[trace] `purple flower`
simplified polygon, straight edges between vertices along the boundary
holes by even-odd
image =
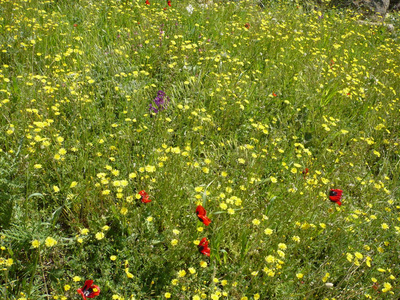
[[[169,101],[171,100],[169,98],[164,91],[160,90],[157,92],[157,96],[156,96],[153,101],[154,103],[150,104],[149,108],[150,112],[157,113],[162,110],[166,109]]]

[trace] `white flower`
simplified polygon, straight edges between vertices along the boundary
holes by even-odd
[[[186,8],[186,9],[190,15],[193,13],[194,9],[192,5],[190,3]]]
[[[333,283],[328,282],[324,284],[327,286],[325,287],[332,288],[334,286]]]

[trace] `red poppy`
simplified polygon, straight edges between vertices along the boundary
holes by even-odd
[[[342,204],[340,200],[342,196],[343,191],[339,189],[331,189],[329,193],[329,197],[330,201],[337,203],[340,206]]]
[[[309,169],[307,168],[305,168],[302,172],[304,179],[309,172]]]
[[[275,97],[277,97],[277,94],[273,92],[272,95]]]
[[[245,25],[245,28],[249,29],[250,28],[250,24],[249,23],[245,23],[244,27]]]
[[[152,201],[153,200],[149,199],[149,195],[144,191],[146,190],[143,190],[139,192],[139,195],[141,195],[141,201],[144,203],[148,203]]]
[[[210,256],[210,248],[208,246],[209,243],[205,237],[200,241],[200,242],[198,246],[199,251],[200,253],[205,255]]]
[[[149,0],[146,0],[145,4],[146,2],[146,5],[150,5],[150,4]]]
[[[93,280],[86,280],[84,286],[81,288],[77,289],[77,292],[82,295],[83,299],[85,300],[88,298],[93,298],[99,295],[100,293],[100,289],[97,285],[93,285]]]
[[[172,7],[170,6],[173,6],[171,4],[171,0],[168,0],[167,2],[168,6]]]
[[[199,220],[207,226],[211,223],[211,221],[206,215],[206,211],[200,204],[196,209],[196,213],[198,217]]]

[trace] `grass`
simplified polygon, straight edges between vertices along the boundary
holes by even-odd
[[[400,232],[399,177],[399,68],[400,52],[398,30],[391,32],[384,26],[357,22],[363,17],[355,12],[330,8],[315,10],[294,1],[270,1],[263,9],[254,1],[216,1],[208,4],[190,1],[172,1],[171,8],[161,1],[89,1],[0,0],[0,124],[3,133],[0,137],[0,267],[1,299],[80,299],[77,289],[89,278],[101,289],[98,299],[396,299],[400,296],[398,236]],[[170,100],[164,110],[151,114],[149,108],[161,89]],[[212,223],[206,227],[198,220],[195,211],[198,204],[203,204]],[[343,189],[342,206],[329,201],[329,189]],[[196,246],[204,236],[210,242],[211,256],[202,255]],[[138,192],[145,189],[152,201],[142,204]],[[399,28],[399,14],[391,14],[387,20]]]

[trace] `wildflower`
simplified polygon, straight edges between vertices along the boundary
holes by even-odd
[[[198,205],[196,209],[196,213],[198,217],[199,220],[207,226],[211,223],[211,221],[206,215],[207,213],[205,209],[200,205]]]
[[[302,172],[304,180],[306,176],[309,172],[309,169],[307,168],[305,168]]]
[[[279,243],[278,246],[279,249],[286,250],[287,248],[286,244],[282,243]]]
[[[331,189],[329,193],[329,197],[330,201],[337,203],[340,206],[342,204],[340,200],[342,195],[342,193],[343,191],[339,189]]]
[[[210,248],[208,247],[208,243],[209,243],[205,237],[200,241],[200,242],[198,246],[199,251],[200,253],[205,255],[210,256]]]
[[[85,300],[88,298],[93,298],[99,295],[100,293],[100,289],[97,285],[93,285],[93,280],[86,280],[84,285],[83,287],[78,289],[77,292],[82,295],[83,299]]]
[[[193,13],[194,9],[192,5],[190,3],[186,8],[186,9],[190,15]]]
[[[95,236],[96,239],[98,240],[102,240],[104,237],[104,233],[102,232],[97,232]]]
[[[252,223],[254,224],[252,225],[258,226],[260,223],[261,222],[257,219],[253,219]]]
[[[164,91],[160,90],[158,90],[156,98],[153,100],[155,105],[154,107],[153,104],[150,104],[149,111],[155,113],[155,114],[162,110],[166,109],[169,101],[171,100],[169,98]]]
[[[13,265],[14,262],[12,258],[8,258],[5,262],[5,265],[9,267]]]
[[[178,244],[178,240],[177,239],[173,239],[172,241],[171,239],[171,244],[172,246],[176,246]]]
[[[296,276],[298,279],[302,279],[304,276],[305,275],[301,273],[297,273]]]
[[[200,267],[205,268],[208,266],[207,262],[203,261],[200,261]]]
[[[333,283],[331,283],[327,282],[326,284],[325,282],[325,286],[329,288],[333,287]]]
[[[143,203],[148,203],[152,201],[152,200],[149,199],[149,195],[143,190],[139,192],[139,195],[142,197],[140,198]]]
[[[273,230],[269,228],[266,228],[264,231],[265,234],[267,235],[271,235],[273,232]]]
[[[384,282],[384,289],[383,287],[382,292],[386,293],[387,292],[391,290],[392,289],[392,285],[390,283],[386,282]]]
[[[186,275],[186,271],[184,270],[180,270],[178,273],[178,277],[184,277]]]
[[[249,23],[245,23],[244,27],[248,29],[250,28],[250,24]]]
[[[38,240],[33,240],[32,243],[32,247],[34,248],[38,248],[40,245],[40,241]]]
[[[164,298],[168,298],[166,299],[171,298],[171,294],[168,292],[166,292],[164,296],[166,297]]]
[[[146,0],[145,4],[147,5],[151,5],[150,4],[149,0]]]
[[[171,4],[171,0],[168,0],[167,2],[168,6],[172,7],[170,6],[173,6]]]
[[[56,245],[57,243],[57,241],[51,237],[47,237],[45,241],[45,245],[48,247],[52,247]]]

